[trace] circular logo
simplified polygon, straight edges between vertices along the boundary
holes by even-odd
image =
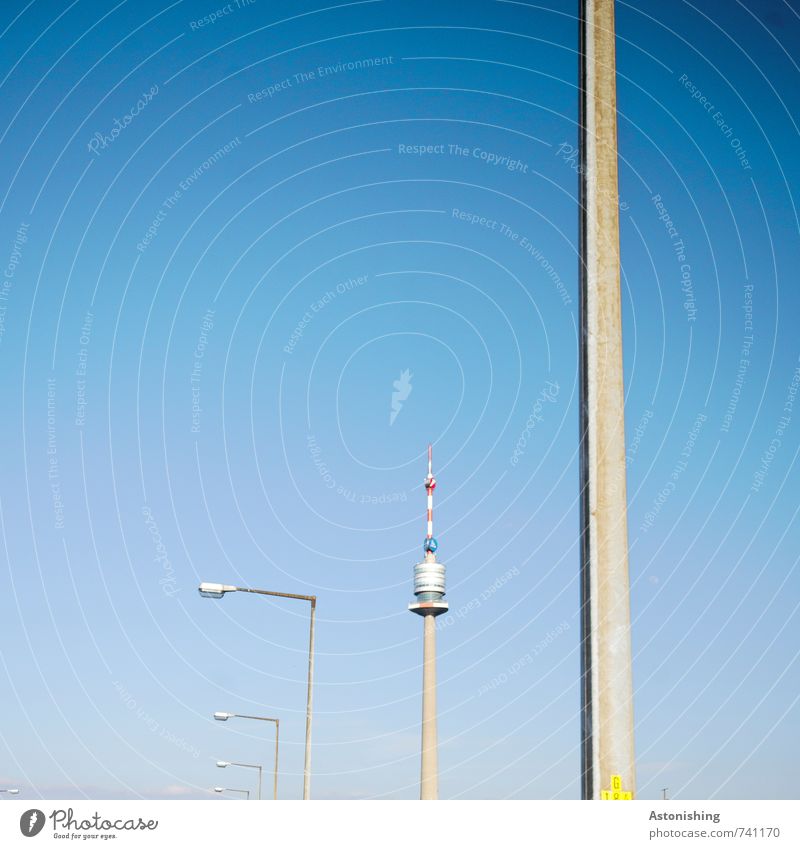
[[[20,829],[22,834],[28,837],[32,837],[38,835],[45,825],[45,816],[42,810],[36,809],[29,809],[23,813],[20,819]]]

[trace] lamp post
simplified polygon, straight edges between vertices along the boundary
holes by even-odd
[[[0,793],[7,793],[10,795],[18,795],[20,791],[16,788],[12,788],[14,789],[0,789]]]
[[[274,766],[274,800],[277,800],[278,776],[279,750],[279,719],[273,718],[239,714],[226,712],[214,712],[214,719],[220,721],[226,721],[230,718],[241,718],[271,722],[275,722],[275,743]]]
[[[310,612],[307,691],[305,745],[303,795],[304,800],[310,800],[311,752],[312,697],[313,687],[314,643],[316,596],[278,592],[252,588],[246,588],[216,583],[202,582],[197,589],[203,597],[214,598],[221,598],[228,592],[245,592],[274,597],[308,601],[310,605]]]
[[[230,792],[241,793],[246,794],[246,799],[249,800],[250,795],[250,791],[245,789],[228,788],[218,787],[214,787],[213,790],[217,793]]]
[[[258,769],[258,779],[257,798],[261,801],[262,773],[262,767],[263,766],[238,762],[217,761],[216,766],[220,768],[225,768],[232,765],[235,766],[253,768]]]

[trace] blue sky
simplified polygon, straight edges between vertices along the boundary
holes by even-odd
[[[319,596],[312,790],[317,798],[414,798],[418,791],[421,623],[406,611],[424,531],[424,449],[433,441],[437,479],[435,523],[452,611],[438,620],[441,795],[450,798],[576,798],[579,794],[577,419],[576,3],[487,2],[232,3],[92,2],[5,4],[2,22],[0,381],[4,403],[0,497],[2,532],[0,782],[44,798],[207,798],[212,785],[252,786],[251,776],[215,769],[215,759],[269,762],[271,726],[213,722],[215,709],[281,717],[281,798],[299,798],[302,784],[307,606],[242,595],[211,602],[197,596],[199,579]],[[798,450],[800,442],[797,209],[798,7],[791,3],[657,3],[617,4],[620,182],[630,546],[639,796],[791,798],[798,751]],[[394,383],[407,371],[410,388],[392,422]]]

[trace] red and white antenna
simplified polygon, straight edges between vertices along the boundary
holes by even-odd
[[[424,483],[427,493],[427,534],[424,546],[424,552],[433,554],[436,550],[438,546],[437,542],[433,536],[433,491],[436,486],[436,480],[433,475],[432,470],[432,444],[428,445],[428,473]]]

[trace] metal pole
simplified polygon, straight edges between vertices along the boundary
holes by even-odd
[[[276,732],[275,749],[274,776],[274,799],[277,800],[278,771],[279,757],[278,746],[279,724],[279,719],[275,718],[241,714],[231,714],[220,712],[219,714],[215,713],[215,718],[222,718],[226,720],[231,717],[243,718],[262,721],[271,722],[275,723]]]
[[[308,682],[306,720],[304,776],[303,799],[310,800],[311,756],[312,697],[313,689],[314,645],[314,632],[315,620],[316,598],[311,596],[310,601],[311,605],[309,639]]]
[[[619,231],[614,0],[580,0],[580,51],[580,324],[581,548],[582,772],[582,798],[632,798],[635,790],[624,430],[624,400],[619,269]]]
[[[234,587],[235,590],[276,597],[303,600],[309,601],[311,606],[309,640],[309,652],[307,698],[304,769],[303,800],[310,800],[311,756],[312,695],[313,691],[314,645],[315,611],[316,607],[316,596],[269,591],[252,588]]]
[[[274,800],[277,800],[278,796],[278,774],[279,752],[279,720],[275,719],[275,752],[274,775]]]
[[[258,785],[257,789],[258,793],[258,799],[261,800],[262,774],[262,765],[250,764],[239,762],[217,762],[217,766],[236,766],[248,768],[254,768],[258,769]]]
[[[232,714],[232,716],[275,723],[276,733],[275,751],[274,772],[274,799],[277,800],[278,770],[279,759],[278,756],[278,739],[279,719],[275,718],[240,714]]]
[[[250,796],[250,791],[245,789],[227,788],[223,788],[223,792],[233,792],[246,794],[246,800],[249,800]]]
[[[422,739],[420,800],[438,800],[438,753],[436,687],[436,642],[435,615],[424,615],[422,724]]]

